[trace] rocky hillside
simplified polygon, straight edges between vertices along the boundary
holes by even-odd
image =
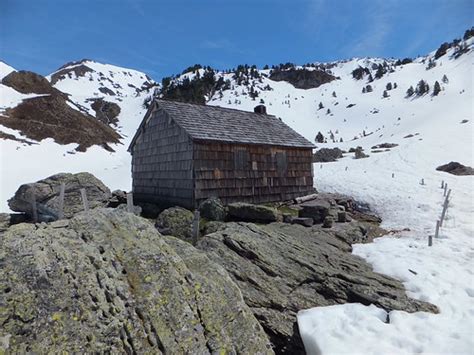
[[[0,255],[3,271],[0,275],[0,340],[0,350],[14,353],[37,352],[46,347],[49,351],[152,353],[304,354],[304,346],[298,330],[297,313],[306,308],[357,303],[372,304],[389,312],[393,311],[438,313],[438,308],[432,304],[407,297],[403,284],[392,278],[375,273],[367,263],[352,253],[352,243],[366,243],[387,232],[379,227],[380,218],[360,211],[352,199],[344,196],[319,194],[314,200],[284,208],[284,212],[272,207],[237,203],[223,206],[218,199],[208,200],[200,209],[203,217],[199,237],[190,238],[194,213],[175,207],[162,211],[154,221],[139,217],[140,207],[135,205],[134,213],[126,212],[126,201],[89,173],[55,175],[32,184],[21,185],[9,203],[18,214],[0,214]],[[64,218],[58,217],[61,208],[58,199],[61,183],[65,183]],[[83,211],[80,189],[86,189],[90,210]],[[26,200],[32,193],[36,196],[37,218]],[[43,223],[30,223],[35,218]]]

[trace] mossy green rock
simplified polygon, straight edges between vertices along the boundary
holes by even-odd
[[[171,207],[161,212],[157,218],[156,223],[156,227],[162,234],[167,235],[171,235],[180,239],[190,242],[192,242],[192,224],[194,217],[193,213],[190,211],[180,207]]]
[[[0,353],[83,353],[224,354],[273,354],[267,336],[242,298],[241,293],[224,268],[212,262],[206,255],[189,244],[173,237],[160,235],[149,221],[126,212],[109,209],[98,209],[78,214],[73,218],[48,224],[17,224],[1,234],[0,257],[1,262],[0,289]],[[174,250],[180,250],[180,256]]]

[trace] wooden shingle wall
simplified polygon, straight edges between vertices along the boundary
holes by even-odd
[[[180,205],[191,209],[194,205],[193,196],[193,144],[187,133],[181,128],[161,109],[151,114],[149,121],[133,146],[132,159],[133,193],[136,201],[150,202],[162,205]]]
[[[203,142],[194,141],[194,150],[195,201],[197,205],[208,197],[219,197],[225,204],[237,201],[256,203],[260,203],[281,201],[308,194],[313,193],[312,152],[311,148],[299,148],[279,147],[260,145],[252,145]]]

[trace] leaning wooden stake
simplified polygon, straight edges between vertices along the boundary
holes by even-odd
[[[440,221],[440,226],[442,226],[444,221],[447,210],[449,203],[449,197],[451,193],[451,188],[447,193],[446,197],[443,204],[443,208]]]
[[[35,191],[32,191],[30,196],[30,200],[32,211],[32,218],[35,223],[38,221],[38,215],[37,211],[36,198],[34,192]]]
[[[447,193],[447,189],[448,185],[446,182],[444,185],[444,191],[443,196],[446,196]]]
[[[58,219],[63,219],[64,217],[64,206],[65,188],[65,183],[61,183],[60,188],[59,200],[58,211]]]
[[[200,217],[200,213],[197,209],[194,214],[194,217],[192,227],[192,236],[193,240],[192,241],[194,246],[197,243],[199,235],[199,227]]]
[[[87,198],[86,191],[83,187],[83,189],[80,189],[81,196],[83,204],[84,211],[88,211],[89,209],[89,204]]]
[[[436,224],[435,235],[435,239],[439,237],[439,236],[440,220],[437,220]]]
[[[133,205],[134,207],[133,198],[133,194],[131,193],[127,193],[127,211],[131,213],[133,213]]]

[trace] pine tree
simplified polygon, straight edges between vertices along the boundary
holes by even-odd
[[[333,97],[337,97],[335,91],[333,91],[332,94]]]
[[[373,78],[372,74],[369,74],[368,80],[369,84],[371,81],[372,83],[374,79]]]
[[[392,83],[390,82],[386,84],[386,90],[388,91],[392,90]]]
[[[331,110],[328,108],[326,113],[327,115],[331,114]]]
[[[366,88],[366,92],[368,93],[373,91],[373,89],[371,85],[367,85]]]
[[[410,97],[413,96],[414,92],[415,92],[413,86],[411,86],[407,89],[406,93],[406,97]]]
[[[324,103],[320,102],[318,108],[318,110],[320,110],[324,108],[323,104]]]
[[[433,88],[433,96],[437,96],[441,90],[441,89],[440,85],[438,81],[436,81]]]
[[[389,96],[386,90],[384,90],[383,93],[383,97],[386,98]]]
[[[319,131],[315,138],[315,141],[318,143],[323,143],[325,139],[322,133],[320,132]]]
[[[393,89],[396,89],[397,87],[397,83],[394,83],[393,85]]]
[[[366,93],[366,89],[364,86],[362,89],[362,93]]]
[[[443,75],[442,80],[442,82],[446,84],[449,83],[449,80],[446,75]]]

